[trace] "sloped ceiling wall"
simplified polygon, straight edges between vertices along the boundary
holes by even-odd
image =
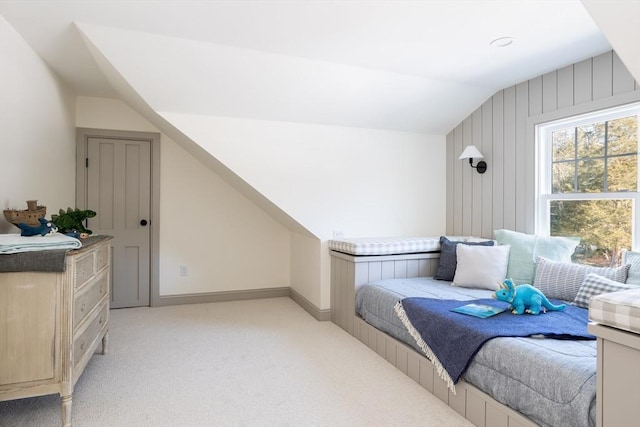
[[[581,0],[583,4],[620,58],[636,81],[640,81],[640,1]]]
[[[311,235],[327,241],[337,229],[350,235],[440,233],[444,227],[444,209],[440,207],[444,199],[444,186],[403,193],[400,189],[441,179],[444,175],[444,136],[388,130],[371,129],[379,113],[368,105],[383,102],[374,98],[400,102],[383,89],[352,106],[359,111],[369,108],[371,116],[363,116],[363,128],[305,123],[305,115],[299,115],[300,122],[283,122],[276,116],[269,120],[220,116],[216,96],[232,101],[237,92],[236,105],[223,104],[225,109],[247,118],[258,103],[260,111],[269,110],[268,102],[289,104],[292,112],[301,103],[312,103],[317,93],[329,98],[337,83],[337,90],[359,90],[356,81],[339,79],[349,69],[336,64],[337,70],[328,65],[318,68],[316,62],[172,38],[80,24],[79,28],[99,65],[129,103],[137,103],[137,110],[144,110],[147,118],[177,141],[181,141],[204,158],[207,154],[212,167],[234,175],[238,185],[251,197],[262,198],[259,202],[270,207],[271,212],[293,231],[305,230]],[[260,78],[260,73],[277,73],[290,84],[293,80],[300,90],[278,96],[279,88],[274,88],[272,96],[262,99],[251,99],[251,85],[264,85]],[[419,89],[412,78],[408,78],[407,93]],[[202,92],[208,93],[211,103],[202,102]],[[398,107],[398,118],[411,109]],[[426,158],[435,160],[428,168],[424,167]],[[228,87],[219,87],[217,80],[226,81]],[[334,113],[327,110],[327,118]]]
[[[211,43],[93,25],[77,24],[80,29],[120,72],[124,73],[129,82],[155,110],[181,113],[318,124],[427,133],[444,133],[454,125],[456,112],[468,111],[492,93],[491,88],[396,73]],[[457,102],[444,104],[439,94],[444,94]]]

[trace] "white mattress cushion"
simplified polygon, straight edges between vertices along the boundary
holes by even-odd
[[[640,333],[640,287],[632,289],[603,294],[591,298],[589,304],[589,318],[593,321],[605,325],[637,333]]]
[[[329,241],[329,249],[353,255],[381,255],[404,254],[440,251],[439,235],[436,237],[394,237],[372,238],[352,238]]]

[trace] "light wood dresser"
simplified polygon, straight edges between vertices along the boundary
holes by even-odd
[[[109,320],[109,288],[111,275],[109,236],[97,236],[89,238],[82,248],[68,252],[65,259],[65,272],[0,272],[0,401],[50,394],[61,394],[62,426],[71,426],[72,393],[76,382],[99,345],[103,355],[107,352]]]

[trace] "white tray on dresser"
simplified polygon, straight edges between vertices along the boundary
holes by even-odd
[[[50,394],[61,394],[62,426],[71,426],[72,393],[76,382],[99,345],[102,345],[102,354],[106,354],[109,322],[110,251],[109,236],[92,237],[90,243],[77,250],[68,251],[65,261],[65,272],[0,272],[0,401]]]

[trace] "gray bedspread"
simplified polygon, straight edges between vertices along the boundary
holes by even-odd
[[[464,380],[490,395],[498,401],[518,411],[542,426],[595,426],[596,362],[596,342],[531,338],[496,338],[487,342],[474,357],[463,376]],[[366,322],[421,351],[396,315],[393,307],[401,299],[407,297],[419,297],[466,300],[489,297],[490,291],[453,287],[450,283],[423,277],[422,278],[381,280],[361,287],[356,292],[356,310]]]

